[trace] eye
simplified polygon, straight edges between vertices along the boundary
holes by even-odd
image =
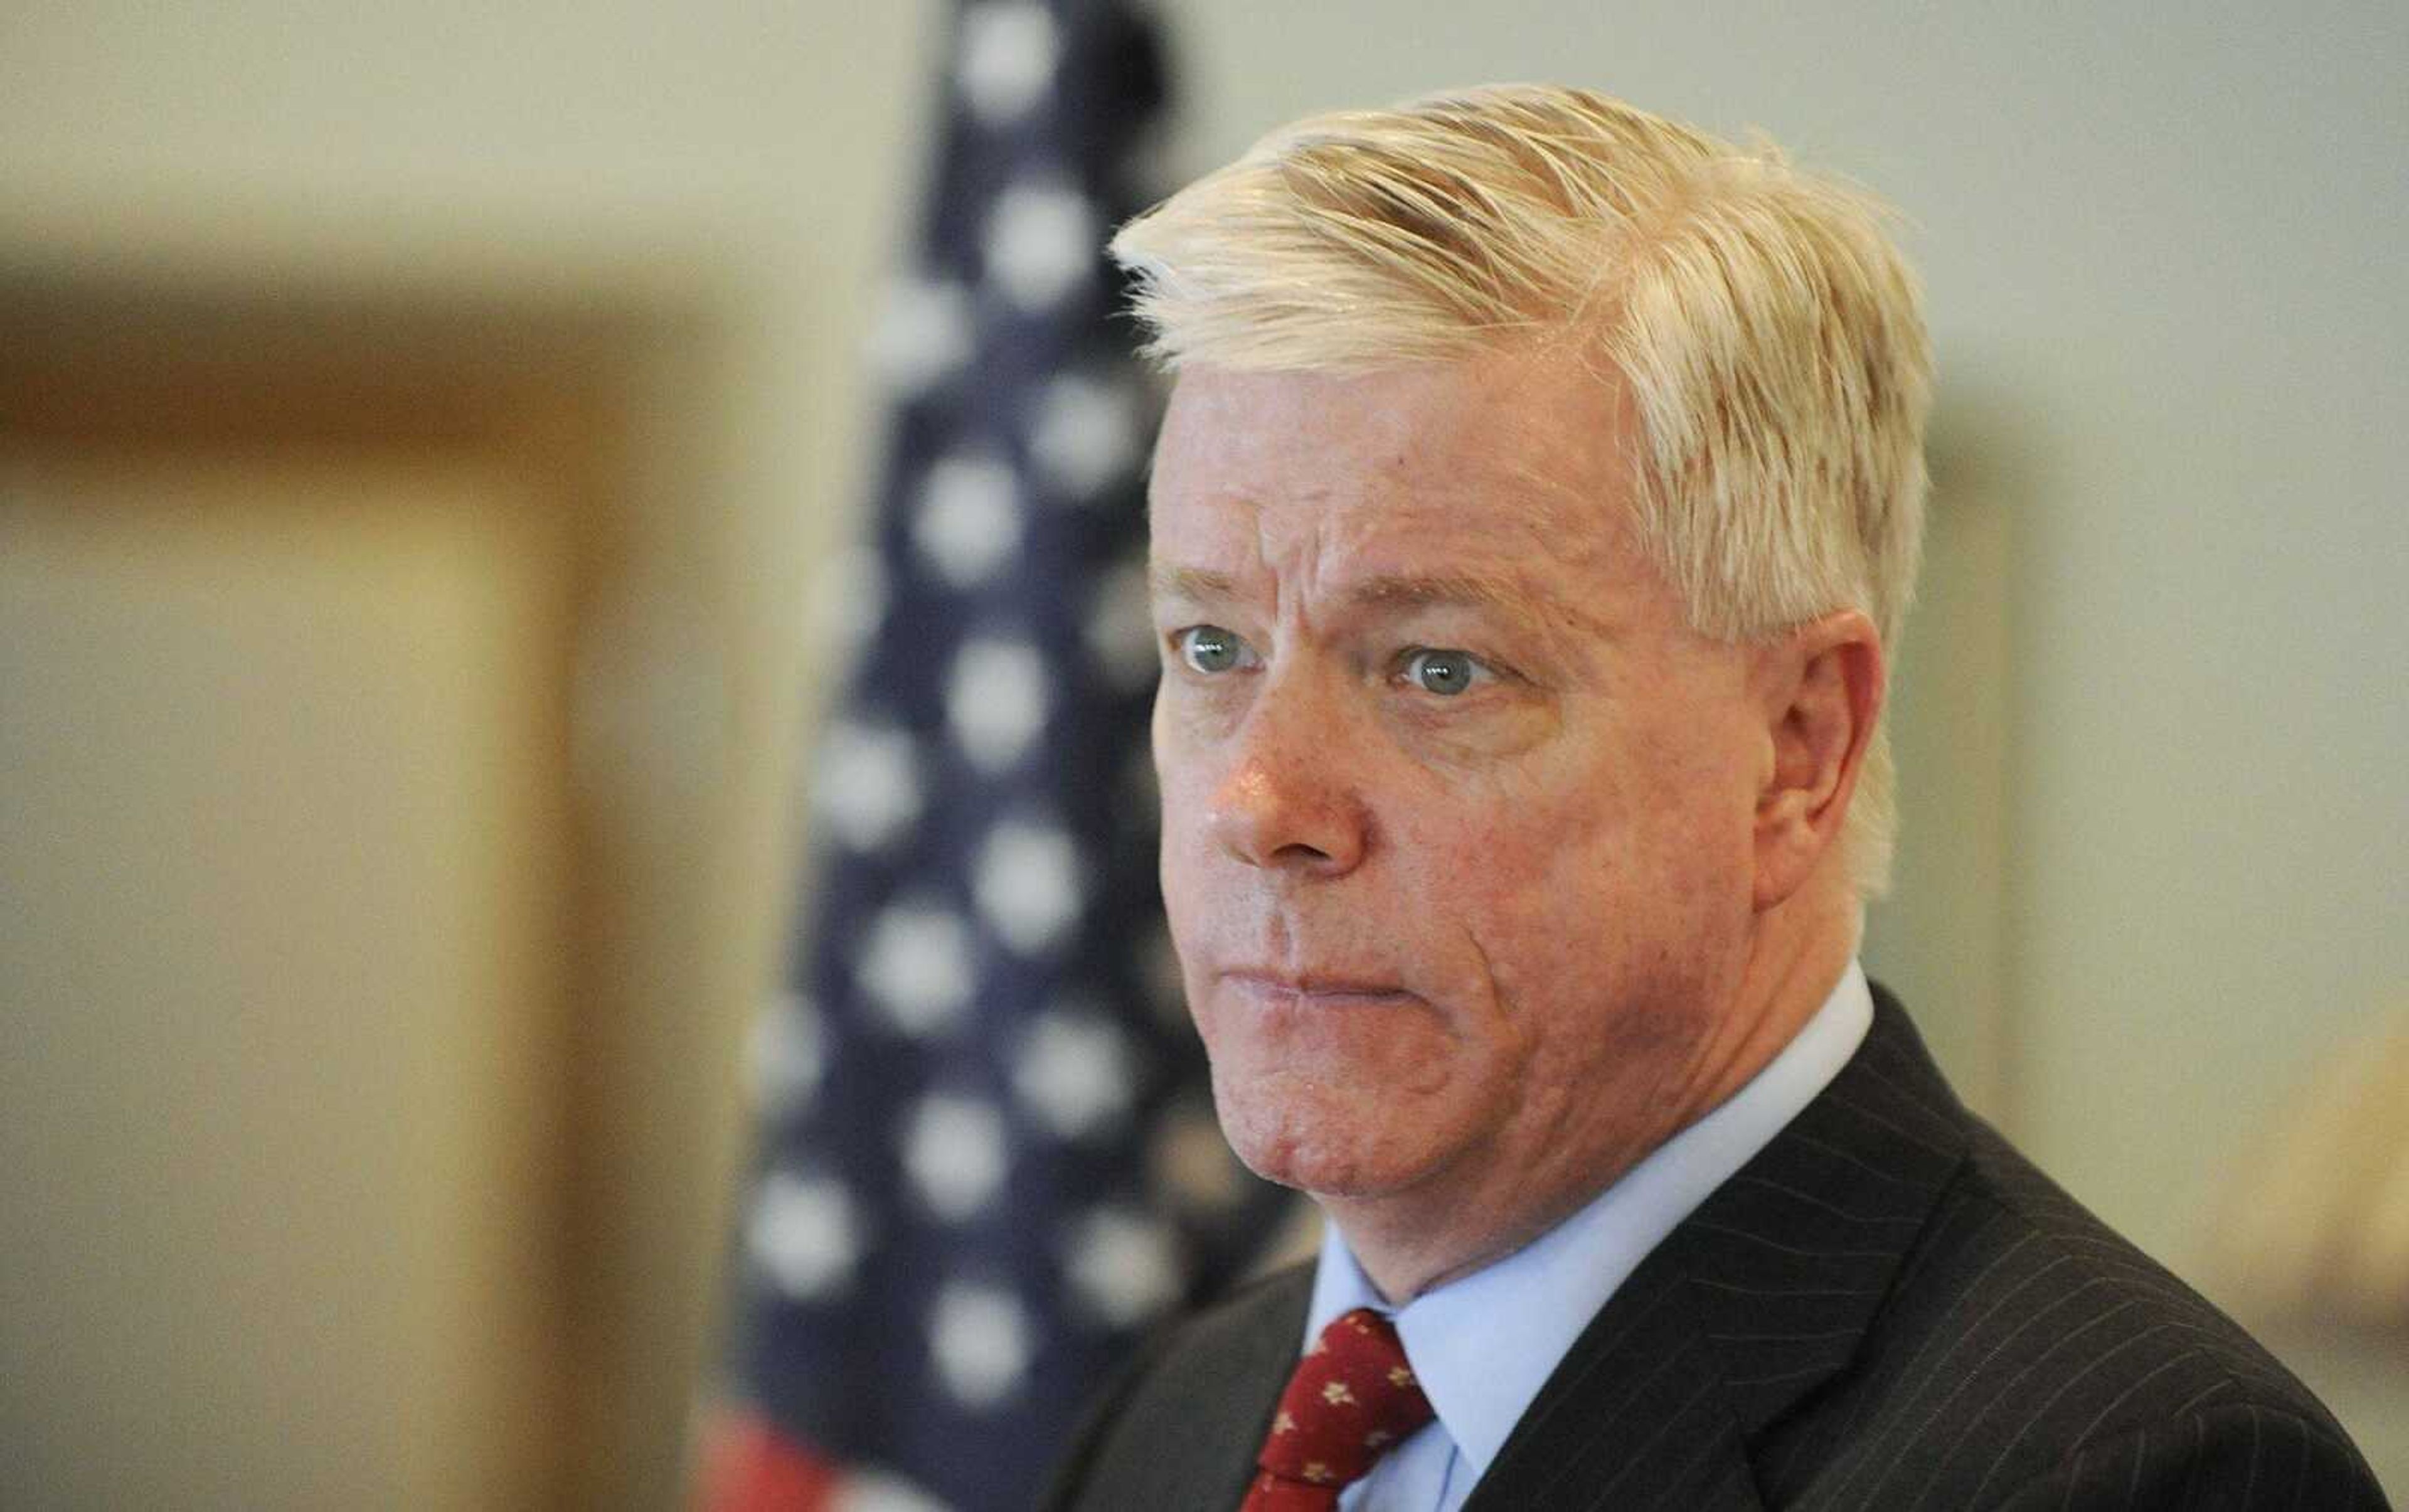
[[[1209,675],[1259,664],[1252,648],[1232,631],[1218,626],[1203,625],[1176,631],[1172,641],[1184,664],[1194,672]]]
[[[1491,674],[1489,669],[1470,653],[1450,649],[1424,649],[1408,653],[1403,662],[1402,674],[1408,683],[1424,692],[1443,697],[1454,697],[1468,691],[1480,677]]]

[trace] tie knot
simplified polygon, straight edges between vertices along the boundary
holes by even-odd
[[[1259,1461],[1262,1471],[1250,1507],[1289,1489],[1315,1493],[1315,1500],[1295,1499],[1294,1505],[1331,1505],[1337,1490],[1362,1477],[1386,1449],[1426,1424],[1434,1415],[1390,1320],[1366,1307],[1340,1315],[1326,1326],[1298,1363],[1284,1392]]]

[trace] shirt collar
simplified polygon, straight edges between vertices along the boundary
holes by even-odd
[[[1777,1135],[1839,1073],[1871,1027],[1872,1001],[1862,968],[1854,958],[1823,1006],[1774,1058],[1726,1102],[1666,1142],[1583,1207],[1519,1251],[1392,1310],[1379,1297],[1334,1225],[1326,1223],[1305,1338],[1310,1342],[1331,1319],[1360,1305],[1394,1317],[1406,1353],[1442,1426],[1477,1477],[1486,1469],[1577,1337],[1644,1257],[1709,1196]]]

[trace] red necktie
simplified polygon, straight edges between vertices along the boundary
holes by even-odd
[[[1258,1461],[1260,1468],[1239,1512],[1330,1512],[1343,1488],[1363,1476],[1385,1450],[1431,1420],[1434,1411],[1407,1363],[1392,1324],[1368,1308],[1357,1308],[1331,1321],[1301,1360],[1289,1382]]]

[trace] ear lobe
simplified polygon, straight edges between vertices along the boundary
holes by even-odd
[[[1765,651],[1764,704],[1770,752],[1755,814],[1755,907],[1763,912],[1794,895],[1837,849],[1850,801],[1882,705],[1886,672],[1879,634],[1863,612],[1840,611],[1805,625]]]

